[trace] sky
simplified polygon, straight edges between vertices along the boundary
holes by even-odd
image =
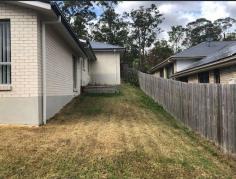
[[[164,32],[158,35],[158,38],[168,40],[168,36],[167,32],[169,31],[171,26],[176,25],[185,25],[189,22],[193,21],[199,18],[203,17],[209,20],[213,21],[220,18],[231,17],[236,19],[236,1],[121,1],[115,9],[117,13],[121,14],[124,12],[129,12],[133,9],[135,9],[141,6],[148,7],[152,4],[156,4],[159,8],[160,13],[162,13],[164,18],[163,22],[160,26]]]

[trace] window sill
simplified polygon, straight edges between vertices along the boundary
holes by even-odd
[[[0,85],[0,91],[11,91],[12,90],[12,86],[10,85]]]

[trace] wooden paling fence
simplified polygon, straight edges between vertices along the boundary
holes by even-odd
[[[195,84],[187,83],[155,77],[155,76],[139,72],[139,79],[140,87],[146,94],[152,98],[161,105],[164,109],[170,113],[177,119],[183,122],[187,126],[209,139],[212,140],[218,144],[223,148],[225,152],[236,153],[236,84]]]

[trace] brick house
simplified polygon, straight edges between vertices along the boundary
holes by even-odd
[[[81,87],[88,85],[91,81],[91,76],[101,75],[105,76],[111,74],[107,73],[102,74],[102,69],[91,73],[91,69],[93,65],[105,60],[110,60],[111,67],[115,66],[116,70],[113,76],[116,76],[115,81],[100,80],[98,84],[116,85],[120,85],[119,69],[118,65],[121,52],[124,48],[111,46],[103,49],[103,57],[98,56],[88,41],[77,39],[71,27],[58,7],[56,3],[47,3],[39,1],[2,1],[0,4],[0,115],[0,123],[38,125],[43,124],[73,98],[81,93]],[[111,48],[113,56],[111,58]]]
[[[236,41],[214,41],[210,42],[204,42],[183,51],[172,56],[160,63],[153,67],[149,72],[154,75],[159,77],[168,78],[185,82],[192,83],[221,83],[223,84],[236,83]]]

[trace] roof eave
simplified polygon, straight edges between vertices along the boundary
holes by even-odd
[[[157,70],[161,68],[170,63],[171,62],[173,62],[177,60],[186,59],[200,59],[205,57],[206,56],[201,56],[189,57],[185,56],[187,57],[179,57],[171,56],[169,57],[165,60],[158,64],[152,68],[150,69],[149,73],[153,73]],[[169,63],[168,62],[169,60]]]
[[[215,62],[206,64],[189,69],[184,70],[176,73],[170,76],[173,78],[183,77],[186,76],[197,73],[209,70],[215,69],[217,68],[226,66],[232,64],[236,64],[236,59],[235,61],[236,55],[232,55],[234,56],[227,57],[216,61]]]
[[[61,21],[62,23],[66,28],[75,41],[77,43],[83,54],[83,55],[88,57],[83,46],[82,45],[75,34],[75,33],[68,21],[67,21],[65,16],[64,15],[61,11],[56,3],[57,2],[50,2],[52,9],[58,16],[61,16]]]
[[[174,61],[175,60],[172,56],[170,57],[169,57],[165,60],[151,68],[149,71],[150,74],[151,72],[151,74],[155,72],[159,69],[168,64]]]

